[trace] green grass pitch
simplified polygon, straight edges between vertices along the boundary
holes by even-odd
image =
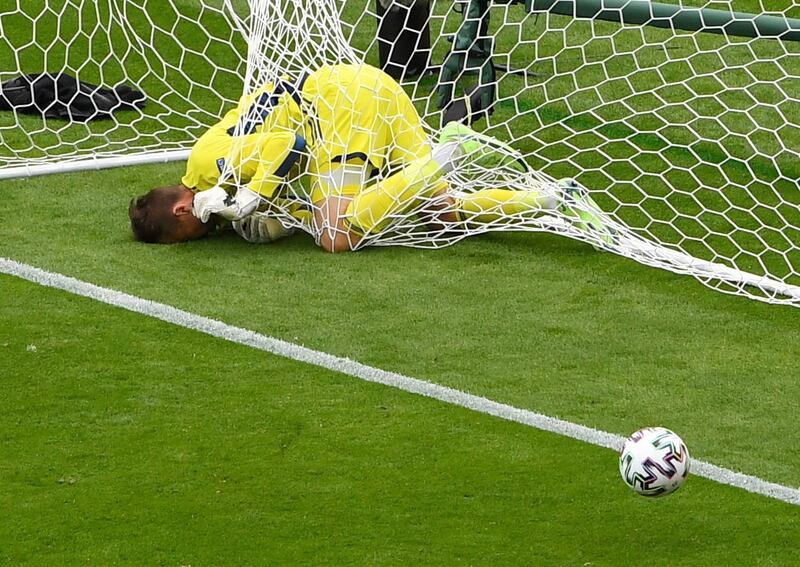
[[[637,498],[619,481],[614,453],[235,346],[4,276],[0,281],[0,352],[5,370],[0,425],[4,438],[2,507],[8,511],[0,557],[9,564],[66,562],[192,564],[317,563],[321,564],[582,563],[617,565],[649,553],[676,553],[692,564],[788,564],[799,532],[795,507],[693,477],[676,495],[656,502]],[[324,255],[301,235],[263,251],[233,237],[173,247],[148,247],[131,242],[125,231],[125,187],[142,180],[164,182],[181,171],[178,164],[7,182],[3,188],[0,254],[318,349],[621,434],[651,423],[678,429],[696,457],[796,486],[800,463],[791,446],[798,395],[795,311],[713,293],[690,279],[663,273],[549,235],[508,235],[470,240],[445,251],[383,249],[342,256]]]
[[[791,565],[800,531],[796,507],[695,477],[668,499],[638,499],[621,483],[614,452],[260,352],[7,276],[0,280],[0,565],[452,565],[622,565],[673,559],[687,565]],[[501,234],[469,239],[446,250],[376,249],[345,255],[325,255],[302,234],[268,247],[254,247],[230,235],[177,246],[145,246],[130,241],[125,210],[130,196],[180,177],[182,163],[0,182],[0,256],[157,301],[301,345],[622,435],[646,425],[665,425],[681,434],[695,457],[789,486],[800,486],[800,455],[795,447],[800,333],[796,311],[715,293],[692,279],[648,268],[570,240],[542,234]]]

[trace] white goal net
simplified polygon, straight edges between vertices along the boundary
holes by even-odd
[[[31,0],[0,9],[0,82],[29,73],[65,71],[89,83],[111,87],[124,84],[145,94],[143,109],[122,109],[105,120],[80,123],[12,112],[0,112],[0,177],[155,160],[184,159],[195,140],[244,95],[281,80],[295,81],[326,64],[378,65],[378,25],[388,14],[410,28],[411,10],[427,9],[429,72],[400,81],[422,119],[432,144],[440,141],[442,94],[459,98],[476,87],[490,88],[494,111],[471,127],[501,142],[490,160],[468,155],[437,181],[445,192],[424,191],[392,208],[356,245],[447,246],[467,236],[495,230],[549,231],[590,242],[596,247],[674,272],[689,274],[716,289],[776,303],[800,305],[800,29],[800,4],[793,1],[683,1],[683,15],[666,18],[653,11],[648,21],[632,24],[626,11],[640,0],[571,0],[492,3],[475,18],[472,3],[437,0],[425,2],[358,0]],[[306,169],[287,179],[281,203],[271,208],[285,223],[314,234],[314,227],[296,214],[298,205],[310,209]],[[440,66],[457,55],[469,26],[475,30],[461,60],[449,69]],[[506,196],[489,203],[493,190],[515,191],[522,206],[509,206]],[[685,29],[686,13],[702,23],[704,31]],[[586,187],[591,200],[572,197],[568,187]],[[721,20],[702,15],[707,7],[728,18]],[[535,203],[523,195],[539,194]],[[379,170],[376,180],[392,173]]]

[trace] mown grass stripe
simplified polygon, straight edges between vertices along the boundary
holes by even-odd
[[[366,381],[377,383],[424,396],[493,416],[618,451],[625,439],[621,436],[501,403],[482,397],[400,374],[379,369],[345,358],[335,356],[184,311],[170,306],[99,286],[57,273],[50,272],[6,258],[0,258],[0,272],[42,285],[92,299],[180,326],[287,358],[345,374]],[[692,460],[692,474],[792,504],[800,506],[800,489],[774,483],[699,460]]]

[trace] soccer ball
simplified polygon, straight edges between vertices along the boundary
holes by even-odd
[[[637,493],[644,496],[660,496],[675,492],[685,481],[689,471],[690,457],[685,444],[677,434],[663,427],[647,427],[639,430],[632,434],[625,443],[620,453],[619,465],[620,473],[625,483]]]

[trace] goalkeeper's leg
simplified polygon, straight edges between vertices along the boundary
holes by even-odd
[[[364,235],[377,233],[389,226],[392,216],[401,214],[416,203],[421,198],[430,198],[434,201],[438,200],[444,205],[436,216],[438,222],[455,225],[459,223],[484,224],[519,220],[558,208],[558,200],[552,193],[536,190],[523,191],[503,189],[487,189],[456,198],[447,194],[447,184],[441,179],[442,167],[428,157],[412,163],[396,174],[378,182],[351,196],[353,191],[346,187],[343,194],[332,196],[315,202],[315,223],[318,228],[317,241],[322,248],[330,252],[352,251]]]
[[[557,208],[557,199],[551,194],[537,190],[531,190],[485,189],[454,200],[454,211],[456,215],[456,219],[474,224],[488,224],[508,221],[537,215]]]
[[[356,159],[340,164],[325,164],[320,171],[315,171],[310,198],[313,204],[313,221],[312,226],[315,240],[320,247],[329,252],[339,252],[353,250],[362,237],[350,230],[345,221],[345,214],[356,193],[361,189],[368,174],[368,165],[361,160]]]
[[[463,211],[462,218],[476,222],[498,222],[508,215],[517,216],[540,212],[550,209],[556,209],[569,218],[575,227],[607,244],[612,244],[616,239],[616,232],[607,218],[591,197],[586,189],[572,179],[559,180],[549,191],[514,191],[492,190],[481,191],[469,196],[456,205]],[[530,169],[520,154],[512,147],[492,137],[475,132],[465,125],[453,122],[446,125],[440,132],[439,142],[459,143],[463,155],[462,162],[479,170],[511,169],[524,173]]]
[[[433,181],[441,176],[438,165],[428,156],[413,161],[396,174],[365,187],[354,178],[360,176],[349,171],[349,164],[334,167],[318,177],[311,195],[314,212],[314,233],[317,244],[327,252],[340,252],[354,250],[364,235],[377,233],[389,224],[391,215],[404,211],[422,195],[431,194],[431,187],[436,185]],[[364,173],[367,166],[362,166]]]
[[[449,213],[439,215],[442,222],[456,223],[462,221],[475,225],[505,223],[512,223],[557,210],[569,218],[573,226],[606,244],[613,244],[617,237],[616,231],[584,188],[572,179],[563,179],[549,187],[538,190],[528,190],[488,189],[476,192],[457,199],[450,197]]]
[[[341,252],[354,250],[363,236],[351,230],[345,220],[346,212],[352,201],[352,197],[346,196],[332,196],[323,200],[314,202],[314,234],[317,244],[324,250],[328,252]]]
[[[536,189],[519,191],[504,189],[487,189],[455,199],[446,196],[447,186],[441,177],[463,159],[473,159],[479,167],[513,167],[521,172],[527,167],[518,154],[501,142],[485,136],[466,133],[461,126],[451,140],[435,147],[430,155],[413,160],[397,173],[356,192],[353,196],[335,197],[319,205],[321,216],[317,226],[328,226],[329,237],[323,236],[319,241],[322,247],[332,252],[353,249],[364,235],[378,232],[388,227],[393,217],[405,212],[421,199],[442,196],[451,200],[438,217],[441,222],[468,222],[484,224],[516,220],[556,209],[575,218],[575,225],[585,231],[599,235],[603,241],[610,242],[613,235],[605,229],[600,211],[584,191],[573,189],[572,184],[560,184],[551,191]],[[479,144],[477,155],[472,145]]]
[[[361,235],[377,232],[386,228],[394,215],[402,214],[422,198],[429,198],[441,192],[447,186],[443,184],[442,176],[452,169],[461,151],[457,143],[451,142],[435,147],[430,154],[412,161],[396,173],[365,188],[356,194],[345,212],[345,220],[351,231]]]
[[[414,160],[399,172],[366,188],[355,195],[352,201],[344,210],[343,216],[348,227],[357,236],[376,232],[386,228],[393,216],[404,212],[421,198],[443,197],[448,204],[438,216],[439,222],[452,223],[463,221],[485,224],[518,218],[522,215],[535,214],[556,208],[557,200],[552,194],[537,190],[517,191],[505,189],[488,189],[464,196],[457,199],[447,196],[447,185],[440,177],[452,168],[466,151],[458,141],[450,141],[435,147],[431,156]],[[481,159],[486,167],[498,160],[485,152]]]
[[[334,252],[353,250],[365,235],[378,233],[389,226],[393,217],[407,211],[422,198],[428,198],[444,189],[442,175],[451,168],[458,145],[453,143],[439,146],[433,152],[411,161],[397,173],[371,184],[367,183],[369,164],[352,162],[325,166],[317,175],[311,197],[314,207],[314,231],[317,242],[325,251]]]

